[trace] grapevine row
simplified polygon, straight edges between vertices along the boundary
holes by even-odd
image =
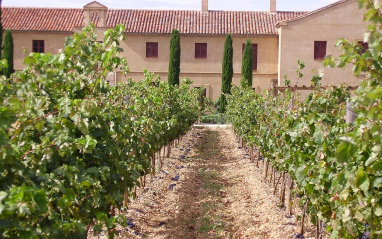
[[[380,31],[382,24],[381,5],[369,0],[358,0],[360,8],[366,8],[365,20],[370,23],[364,36],[369,48],[363,52],[358,43],[345,39],[340,39],[337,44],[342,53],[337,59],[328,55],[324,61],[325,66],[336,67],[345,67],[349,64],[353,65],[354,75],[364,78],[351,100],[357,119],[353,124],[345,123],[346,99],[350,97],[345,85],[337,87],[329,87],[324,90],[319,86],[322,75],[315,75],[311,84],[317,88],[302,101],[297,94],[289,92],[275,96],[270,91],[261,96],[250,89],[235,87],[232,91],[232,96],[228,96],[227,118],[233,125],[235,131],[251,149],[257,148],[265,160],[265,173],[269,162],[274,169],[272,174],[275,188],[283,175],[285,180],[280,182],[285,186],[287,180],[290,188],[295,183],[294,194],[318,228],[316,238],[321,238],[323,229],[330,233],[332,238],[382,238],[382,92],[382,59],[380,55],[382,47],[382,35]],[[287,211],[290,210],[290,201],[288,196],[286,200]],[[276,170],[281,173],[277,182],[275,178]],[[282,200],[285,192],[282,188],[281,193]],[[301,74],[301,67],[297,72]]]
[[[382,186],[381,135],[381,122],[359,118],[355,125],[347,124],[345,120],[346,98],[350,96],[344,85],[339,87],[330,87],[325,90],[319,88],[311,93],[305,100],[300,100],[298,96],[289,92],[275,97],[271,94],[260,95],[255,93],[250,89],[234,87],[232,91],[232,96],[228,97],[227,117],[232,124],[237,135],[241,137],[250,148],[256,147],[267,162],[281,174],[285,173],[291,177],[296,184],[295,195],[300,198],[300,203],[305,206],[313,222],[319,225],[326,225],[326,230],[330,232],[333,238],[343,237],[348,238],[360,237],[365,232],[370,232],[374,239],[379,237],[382,229],[382,194],[380,190]]]
[[[116,223],[124,223],[124,218],[117,215],[116,209],[122,209],[126,194],[130,195],[134,186],[138,185],[141,177],[151,172],[151,157],[163,147],[186,133],[197,119],[200,108],[198,90],[189,90],[189,85],[185,84],[176,87],[172,87],[147,73],[144,80],[140,82],[127,81],[127,83],[111,86],[105,81],[107,73],[119,68],[125,74],[128,70],[126,60],[118,56],[122,49],[117,46],[123,38],[124,27],[120,25],[106,32],[103,42],[98,42],[93,25],[67,39],[64,49],[58,55],[42,54],[32,54],[25,59],[26,68],[9,79],[1,78],[0,86],[0,234],[6,238],[85,238],[90,228],[97,232],[104,231],[112,237]]]

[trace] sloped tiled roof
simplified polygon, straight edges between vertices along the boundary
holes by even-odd
[[[126,33],[137,34],[170,34],[173,28],[178,29],[181,34],[200,35],[223,35],[230,33],[233,35],[278,35],[276,26],[277,22],[299,17],[307,12],[278,12],[274,14],[263,11],[210,11],[206,12],[181,10],[142,10],[120,9],[109,9],[107,13],[106,27],[113,27],[117,24],[123,23],[126,27]],[[47,8],[28,8],[2,7],[2,20],[3,28],[18,31],[34,31],[73,32],[75,26],[83,26],[84,18],[83,9]]]
[[[308,12],[297,17],[281,21],[279,22],[284,22],[286,23],[296,21],[307,17],[312,15],[323,11],[328,9],[345,2],[350,1],[348,0],[340,0],[331,4],[318,9],[310,12]],[[280,23],[276,24],[279,25],[279,24]]]
[[[2,7],[2,24],[4,29],[10,29],[14,31],[43,31],[66,32],[73,32],[74,26],[83,26],[83,9],[55,8],[30,8],[8,7]]]
[[[196,11],[172,10],[108,10],[107,26],[113,26],[118,23],[123,23],[126,27],[126,32],[141,34],[170,34],[173,28],[178,29],[181,34],[192,34],[224,35],[228,33],[235,35],[277,35],[276,22],[285,20],[302,15],[302,12],[279,12],[272,14],[268,12],[250,11],[210,11],[206,12]]]

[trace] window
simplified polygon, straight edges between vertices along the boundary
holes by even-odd
[[[315,41],[314,44],[314,59],[317,60],[323,60],[325,58],[326,54],[327,42],[325,41]]]
[[[44,40],[33,40],[32,43],[32,51],[38,53],[44,53]]]
[[[358,42],[358,46],[360,47],[359,51],[358,51],[360,55],[361,55],[366,52],[367,49],[368,51],[369,47],[367,42],[359,41]]]
[[[195,58],[207,58],[207,43],[195,43]]]
[[[146,57],[158,57],[158,43],[156,42],[146,42]]]
[[[193,88],[198,89],[203,88],[201,95],[202,96],[207,97],[207,89],[204,87],[195,87]]]
[[[257,53],[258,45],[256,44],[252,44],[253,58],[253,70],[257,70]],[[243,44],[242,47],[242,52],[244,52],[245,44]]]

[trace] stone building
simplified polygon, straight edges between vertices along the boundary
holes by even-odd
[[[82,27],[92,22],[97,26],[97,32],[101,39],[104,31],[118,24],[126,24],[125,39],[120,45],[124,49],[123,56],[127,58],[130,70],[128,77],[138,80],[142,79],[144,69],[161,76],[163,80],[167,80],[170,37],[172,29],[178,29],[181,35],[181,78],[189,77],[194,83],[194,87],[206,86],[206,95],[214,100],[220,95],[223,51],[225,37],[228,32],[233,36],[234,58],[234,71],[233,84],[240,84],[241,63],[243,46],[247,38],[251,39],[254,52],[253,86],[258,93],[270,88],[271,84],[282,84],[282,78],[285,73],[294,77],[298,59],[306,61],[308,69],[322,66],[321,59],[314,59],[315,42],[326,42],[326,51],[320,54],[339,54],[334,47],[335,41],[342,37],[358,40],[362,39],[365,23],[362,22],[362,11],[358,10],[356,0],[341,0],[331,5],[312,12],[290,12],[276,11],[276,0],[270,0],[270,11],[212,11],[208,9],[208,0],[202,0],[201,11],[171,10],[110,9],[96,1],[87,4],[81,9],[59,8],[2,7],[2,21],[4,29],[12,29],[14,41],[15,69],[20,70],[24,68],[23,61],[26,52],[49,52],[53,54],[63,47],[66,37],[80,31]],[[340,69],[329,69],[327,83],[337,84],[348,77],[349,73]],[[123,75],[115,71],[112,82],[124,81]],[[356,79],[349,84],[357,84]]]

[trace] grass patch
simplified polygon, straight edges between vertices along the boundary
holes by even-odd
[[[222,238],[218,235],[224,231],[228,231],[231,238],[232,232],[232,225],[229,221],[225,221],[225,209],[220,199],[221,197],[221,192],[225,187],[219,168],[220,168],[218,162],[221,157],[221,148],[217,140],[219,137],[219,132],[215,131],[207,130],[203,134],[203,138],[197,147],[199,153],[198,157],[203,160],[203,166],[197,169],[198,175],[202,182],[203,196],[204,200],[201,206],[200,214],[196,223],[196,230],[203,235],[201,238],[211,238],[212,234],[217,234],[212,238]]]
[[[226,123],[226,119],[224,114],[216,113],[212,113],[210,114],[204,115],[200,118],[200,122],[202,123],[219,124],[224,124]]]

